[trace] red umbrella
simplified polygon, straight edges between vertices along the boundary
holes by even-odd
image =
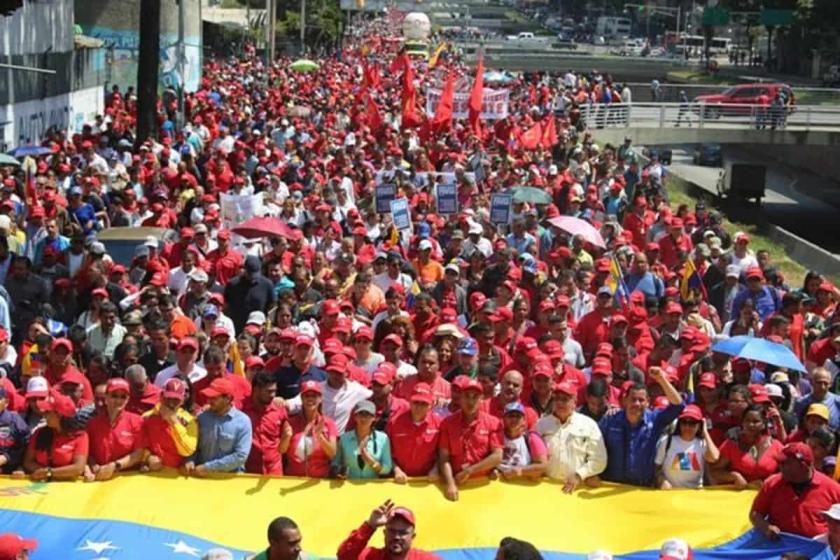
[[[287,224],[278,218],[266,216],[264,217],[253,217],[233,228],[232,232],[245,238],[276,237],[289,237],[291,230]]]
[[[599,231],[593,225],[586,221],[581,219],[569,216],[559,216],[548,220],[549,223],[572,235],[581,235],[584,240],[589,242],[596,247],[605,248],[606,245]]]

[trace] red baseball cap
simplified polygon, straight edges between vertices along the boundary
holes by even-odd
[[[402,339],[396,334],[390,334],[382,340],[383,345],[390,342],[398,346],[398,347],[402,347],[403,343]]]
[[[5,533],[0,535],[0,560],[14,560],[20,553],[25,551],[30,552],[36,550],[38,546],[38,541],[34,539],[25,539],[14,533]]]
[[[67,384],[84,385],[87,379],[83,373],[78,370],[74,368],[70,368],[62,374],[59,380],[59,384]]]
[[[107,381],[106,387],[106,393],[123,392],[127,394],[130,393],[130,386],[127,380],[120,378],[112,378]]]
[[[170,379],[165,383],[162,395],[163,398],[169,398],[178,399],[182,401],[186,399],[186,383],[182,380],[176,377]]]
[[[803,442],[795,442],[785,445],[776,458],[779,461],[783,461],[789,459],[796,459],[810,466],[814,464],[814,457],[810,446]]]
[[[550,364],[545,362],[537,362],[534,366],[531,376],[532,378],[539,377],[543,377],[551,379],[554,374],[554,370]]]
[[[750,384],[748,387],[752,396],[753,403],[758,404],[769,403],[771,402],[766,388],[764,385],[756,384]]]
[[[343,350],[343,343],[336,338],[332,337],[325,340],[321,347],[322,352],[326,355],[329,355],[341,353]]]
[[[575,385],[567,381],[563,381],[555,384],[553,388],[553,392],[561,393],[573,397],[577,396],[578,391],[578,387]]]
[[[300,394],[302,395],[309,392],[313,392],[318,394],[322,394],[322,389],[320,383],[312,380],[308,380],[301,384],[300,390]]]
[[[315,341],[309,336],[305,334],[298,334],[295,339],[295,346],[303,346],[312,347]]]
[[[717,386],[717,375],[713,372],[705,372],[700,375],[698,383],[698,387],[705,387],[711,389],[715,389]]]
[[[50,412],[54,412],[60,416],[66,418],[72,418],[76,413],[76,407],[71,398],[56,392],[51,392],[51,394],[46,398],[35,401],[39,411],[43,413]]]
[[[416,524],[415,517],[412,511],[404,507],[397,507],[392,510],[390,517],[390,519],[397,517],[402,518],[413,526],[417,525]]]
[[[480,382],[476,379],[468,378],[468,381],[462,381],[461,388],[462,392],[473,390],[478,392],[483,393],[483,388]]]
[[[355,332],[354,337],[356,340],[360,340],[373,341],[373,333],[371,328],[365,325],[363,325]]]
[[[55,351],[59,348],[64,347],[68,352],[73,353],[73,344],[69,339],[65,338],[58,338],[53,341],[50,347],[51,351]]]
[[[343,374],[347,372],[349,361],[346,355],[342,353],[337,354],[333,355],[329,358],[329,361],[325,369],[328,372],[332,372],[339,373]]]
[[[337,315],[340,311],[340,305],[336,300],[332,299],[328,299],[323,302],[321,308],[321,316],[333,315]]]
[[[601,357],[596,357],[593,361],[592,367],[591,371],[592,375],[607,375],[607,376],[612,374],[612,365],[609,359]]]
[[[203,395],[209,398],[214,398],[220,396],[228,396],[233,397],[235,393],[235,388],[233,382],[224,377],[220,377],[213,380],[209,386],[202,391]]]
[[[224,336],[230,338],[230,335],[226,328],[221,326],[217,326],[212,329],[210,335],[212,339],[218,336]]]
[[[245,361],[245,369],[249,368],[258,367],[262,368],[265,367],[265,363],[263,359],[258,356],[249,356]]]
[[[190,348],[195,351],[199,350],[199,345],[197,340],[192,337],[185,337],[179,341],[176,347],[178,351],[182,350],[186,348]]]
[[[691,419],[699,422],[703,420],[704,416],[701,410],[698,406],[693,404],[688,404],[683,410],[680,414],[678,419]]]
[[[752,267],[747,270],[745,274],[745,278],[749,280],[754,278],[762,280],[765,279],[762,270],[758,267]]]
[[[412,392],[410,400],[414,402],[422,402],[428,404],[432,404],[434,401],[434,396],[431,388],[428,384],[420,382],[416,384]]]

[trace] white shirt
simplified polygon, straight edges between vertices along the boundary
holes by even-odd
[[[395,285],[402,285],[406,293],[409,293],[413,285],[413,281],[410,276],[404,273],[400,272],[396,279],[392,278],[387,271],[373,276],[372,283],[385,293],[390,288]]]
[[[174,364],[162,370],[161,370],[155,378],[155,383],[158,387],[163,388],[166,382],[170,379],[176,376],[179,372],[178,365]],[[194,383],[205,377],[207,373],[205,369],[196,364],[187,376],[191,383]]]
[[[325,380],[321,383],[322,397],[322,413],[334,421],[340,435],[344,432],[353,410],[357,403],[363,400],[369,399],[372,395],[371,391],[355,381],[346,381],[344,385],[337,389],[332,388]],[[301,396],[299,395],[286,401],[286,407],[292,415],[301,409]]]
[[[695,438],[688,442],[682,439],[677,433],[670,437],[670,446],[668,445],[669,435],[663,436],[658,443],[655,464],[662,467],[665,479],[675,488],[702,488],[705,465],[704,455],[706,450],[706,444],[704,440]]]
[[[607,463],[607,453],[600,428],[596,422],[587,416],[574,412],[565,423],[561,423],[560,419],[553,415],[541,418],[536,425],[536,430],[543,438],[549,454],[547,474],[550,478],[564,481],[576,473],[583,480],[599,474],[605,470]]]
[[[178,266],[170,271],[167,286],[169,290],[177,295],[181,295],[186,291],[189,281],[189,276],[192,271],[188,272],[184,271],[182,267]]]

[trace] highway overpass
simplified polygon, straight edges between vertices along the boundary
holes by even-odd
[[[712,105],[669,103],[634,103],[630,104],[593,104],[582,107],[581,116],[600,141],[620,144],[626,136],[631,136],[635,144],[660,145],[691,143],[827,145],[840,145],[840,106],[826,105],[797,106],[781,119],[781,111],[775,113],[771,108],[755,105]]]

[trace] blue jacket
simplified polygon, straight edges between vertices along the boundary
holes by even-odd
[[[643,418],[635,427],[631,427],[623,410],[611,416],[603,416],[599,423],[607,449],[608,461],[607,468],[601,475],[605,480],[639,486],[653,486],[655,471],[654,462],[657,442],[663,431],[678,417],[684,406],[680,405],[671,405],[660,411],[646,410]]]
[[[21,467],[23,455],[30,437],[30,429],[26,423],[20,415],[7,409],[0,413],[0,455],[7,458],[6,464],[0,469],[0,473],[8,474]]]
[[[781,299],[776,289],[765,285],[760,292],[754,293],[746,287],[742,288],[735,297],[732,304],[732,317],[735,318],[739,317],[741,307],[747,299],[751,299],[762,322],[766,321],[769,316],[781,310]]]

